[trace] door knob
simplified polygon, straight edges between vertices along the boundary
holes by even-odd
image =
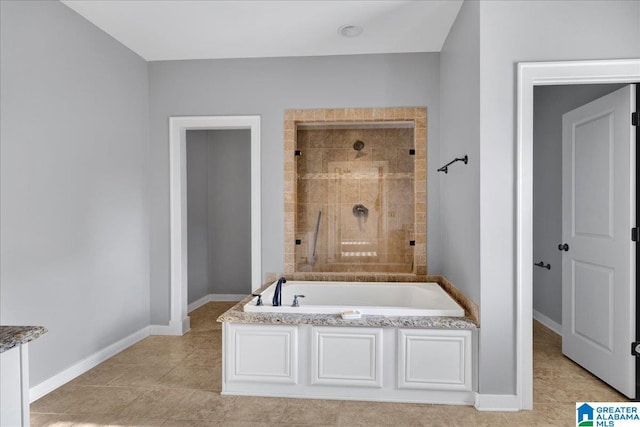
[[[563,251],[568,251],[569,249],[569,245],[565,243],[563,244],[559,244],[558,246],[558,250]]]

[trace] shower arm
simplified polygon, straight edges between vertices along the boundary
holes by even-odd
[[[439,172],[444,172],[446,175],[448,172],[448,167],[454,163],[455,163],[459,161],[463,161],[465,165],[466,164],[468,163],[468,156],[464,154],[464,157],[462,157],[456,158],[445,165],[436,170]]]

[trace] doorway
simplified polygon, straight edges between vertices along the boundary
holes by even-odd
[[[620,154],[629,149],[628,131],[615,131],[616,143],[599,135],[595,140],[586,140],[599,126],[608,136],[610,110],[608,100],[621,90],[630,93],[629,85],[613,84],[595,85],[559,85],[534,87],[533,169],[533,318],[561,336],[565,355],[605,381],[631,393],[622,360],[632,361],[628,352],[628,338],[622,339],[628,324],[626,320],[613,327],[614,316],[619,323],[629,312],[620,301],[629,280],[627,268],[620,268],[630,262],[629,253],[625,258],[613,254],[612,247],[631,247],[626,223],[630,220],[628,213],[629,194],[621,189],[632,184],[622,179],[624,169],[629,170],[629,155],[617,156],[615,174],[609,174],[609,144]],[[616,236],[597,234],[602,221],[614,223],[608,209],[603,215],[601,211],[609,206],[609,185],[598,194],[596,182],[602,185],[609,182],[616,191],[615,218]],[[630,114],[616,111],[615,117],[626,118],[618,122],[628,130]],[[613,305],[614,288],[617,296],[615,315],[608,311],[609,304],[603,303],[610,298]],[[573,151],[572,125],[576,124],[576,145]],[[603,271],[611,271],[611,283],[601,277]],[[554,382],[543,375],[537,378],[538,383]],[[609,341],[615,331],[619,336],[614,347]],[[594,108],[605,108],[605,115],[593,114]],[[567,203],[575,199],[575,211],[568,209]],[[533,367],[546,365],[545,360],[539,360]],[[582,190],[572,198],[573,188]],[[549,369],[554,370],[556,366],[542,368],[543,373]],[[609,297],[608,285],[613,286]],[[559,185],[564,179],[567,187]],[[618,260],[611,265],[611,257]],[[577,347],[586,349],[576,353]],[[592,378],[586,372],[583,378]],[[572,280],[574,268],[577,276]],[[611,363],[614,357],[618,358],[616,363]],[[615,371],[609,366],[619,366]],[[589,295],[598,295],[596,300]],[[581,375],[574,379],[580,382]],[[585,128],[590,130],[585,136]]]
[[[260,116],[192,116],[190,117],[170,117],[169,123],[170,131],[169,149],[170,167],[170,262],[171,269],[170,286],[170,320],[167,334],[182,335],[190,329],[188,313],[188,276],[187,201],[187,169],[186,130],[226,130],[249,129],[251,141],[250,179],[251,183],[251,291],[260,287],[262,275],[261,260],[261,212],[260,145]]]
[[[517,68],[518,80],[517,85],[516,204],[516,284],[517,336],[516,350],[517,374],[516,398],[520,409],[533,409],[532,334],[533,307],[532,302],[533,252],[533,106],[533,96],[534,86],[572,84],[631,83],[640,81],[640,60],[630,60],[579,61],[563,62],[529,63],[520,63]]]
[[[218,130],[187,130],[187,193],[188,263],[188,313],[211,301],[238,301],[251,292],[251,232],[250,133],[249,129]]]

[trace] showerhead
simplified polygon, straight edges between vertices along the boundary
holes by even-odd
[[[359,151],[363,149],[365,145],[365,143],[364,142],[360,140],[356,140],[353,145],[353,149],[357,151]]]

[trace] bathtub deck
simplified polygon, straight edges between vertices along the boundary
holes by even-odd
[[[467,329],[476,330],[478,326],[474,319],[468,316],[462,317],[432,316],[405,316],[399,317],[391,316],[363,315],[360,319],[344,320],[337,314],[316,314],[244,312],[242,307],[254,297],[249,295],[218,318],[217,321],[223,323],[246,323],[292,325],[307,324],[315,326],[338,326],[361,327],[388,327],[434,329]],[[273,283],[269,282],[256,292],[262,291]]]

